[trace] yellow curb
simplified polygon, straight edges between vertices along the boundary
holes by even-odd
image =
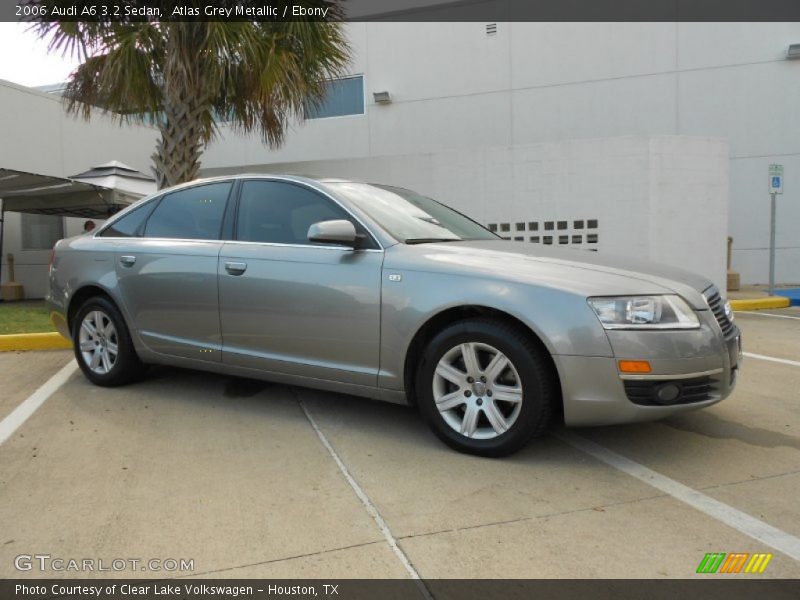
[[[65,338],[58,333],[54,332],[50,333],[36,333],[22,334],[0,335],[0,351],[17,351],[40,350],[67,349],[72,347],[71,341]]]
[[[789,298],[777,296],[767,296],[767,297],[751,299],[729,300],[731,307],[734,311],[742,311],[768,309],[785,308],[790,306],[791,302]]]

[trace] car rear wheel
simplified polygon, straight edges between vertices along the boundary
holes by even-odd
[[[419,408],[436,435],[451,447],[466,453],[494,457],[508,455],[520,449],[533,437],[541,434],[549,424],[557,393],[552,367],[544,350],[515,328],[507,324],[483,319],[471,319],[448,326],[430,341],[419,366],[416,382]]]
[[[85,376],[94,384],[109,387],[123,385],[137,379],[142,375],[144,368],[135,351],[126,325],[118,309],[109,299],[102,297],[95,297],[86,301],[77,312],[73,328],[73,343],[76,359]]]

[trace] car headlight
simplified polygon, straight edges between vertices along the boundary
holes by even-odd
[[[696,329],[700,327],[699,320],[694,312],[683,299],[676,295],[650,296],[594,297],[588,299],[589,304],[596,314],[605,329]]]

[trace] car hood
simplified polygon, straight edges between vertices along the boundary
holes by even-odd
[[[712,285],[711,281],[697,274],[669,266],[584,250],[554,248],[518,242],[486,240],[482,241],[465,241],[394,246],[394,259],[387,258],[386,267],[461,273],[494,278],[508,279],[563,289],[588,296],[599,295],[659,294],[677,293],[696,309],[708,309],[702,292]]]

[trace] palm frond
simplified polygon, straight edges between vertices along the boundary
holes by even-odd
[[[37,22],[35,27],[39,35],[48,39],[51,51],[80,57],[82,64],[73,74],[65,92],[67,109],[88,119],[95,110],[110,112],[122,121],[151,122],[155,119],[164,136],[184,138],[195,163],[203,145],[216,135],[221,119],[240,132],[259,132],[265,143],[275,148],[283,142],[286,130],[293,120],[303,120],[307,106],[320,102],[326,90],[326,81],[342,74],[350,59],[349,47],[341,23],[301,21],[279,22],[102,21],[98,22]],[[327,7],[334,19],[342,18],[342,8],[338,0],[304,0],[306,6]],[[33,3],[70,6],[75,0],[27,0]],[[175,124],[191,128],[189,136],[181,136]],[[172,146],[161,143],[163,151]],[[160,159],[159,164],[173,164]]]

